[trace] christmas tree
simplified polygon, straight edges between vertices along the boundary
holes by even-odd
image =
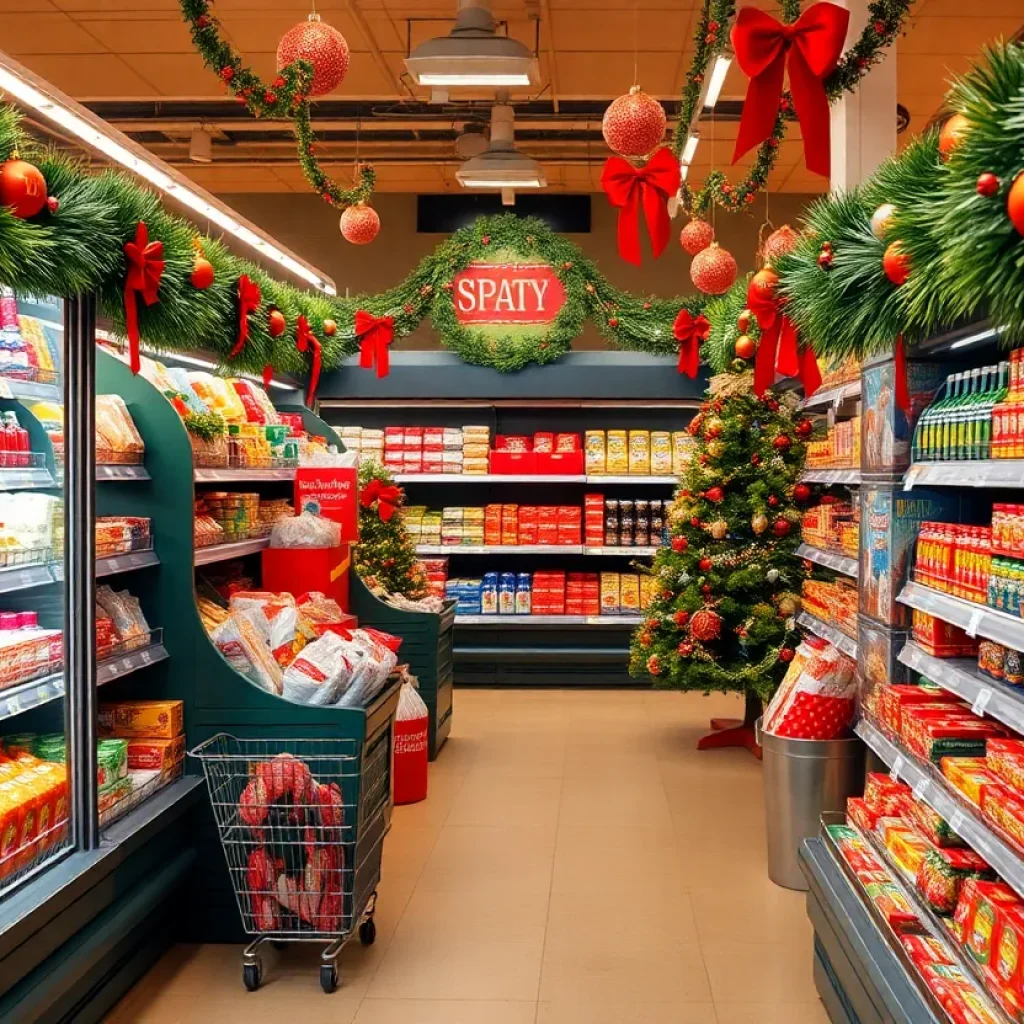
[[[650,677],[655,686],[684,690],[738,692],[748,695],[743,729],[704,738],[701,747],[752,742],[752,723],[783,677],[798,640],[795,623],[805,571],[802,561],[793,556],[800,539],[800,504],[810,499],[810,489],[799,481],[805,460],[805,439],[811,435],[812,424],[796,412],[796,397],[790,394],[754,396],[751,372],[716,375],[700,411],[688,428],[697,443],[669,515],[670,545],[659,550],[651,570],[661,585],[631,643],[631,673]]]
[[[405,494],[385,468],[373,462],[364,462],[359,469],[359,541],[354,550],[355,569],[369,588],[416,599],[423,597],[427,592],[425,576],[417,559],[414,545],[405,528],[400,511],[405,501]]]

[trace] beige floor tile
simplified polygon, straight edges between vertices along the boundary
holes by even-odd
[[[303,1024],[352,1024],[362,999],[346,997],[340,991],[330,996],[325,995],[318,989],[318,982],[314,977],[308,998],[297,992],[289,992],[283,997],[274,993],[270,986],[253,993],[244,992],[239,981],[236,994],[197,991],[187,996],[163,997],[157,992],[152,999],[120,1004],[106,1019],[107,1024],[194,1024],[198,1020],[214,1020],[228,1024],[273,1024],[287,1018],[297,1004],[301,1003]]]
[[[411,804],[394,807],[393,824],[404,829],[437,829],[444,825],[450,813],[453,804],[464,784],[467,776],[465,774],[442,773],[428,776],[428,795],[426,800]]]
[[[583,780],[598,786],[627,780],[630,784],[646,787],[659,787],[663,785],[659,764],[653,753],[635,754],[590,753],[573,750],[571,757],[567,758],[564,775],[568,781]]]
[[[553,827],[557,825],[561,791],[561,779],[517,777],[513,774],[502,776],[480,775],[473,773],[466,781],[454,802],[446,824],[450,826],[479,825],[502,826],[544,826]]]
[[[353,1024],[535,1024],[536,1003],[531,1001],[395,999],[368,998],[362,1002]]]
[[[585,1001],[540,1001],[535,1024],[717,1024],[713,1003],[654,1003],[650,1002],[598,1003]]]
[[[720,1002],[715,1004],[719,1024],[829,1024],[829,1018],[821,1002],[816,999],[812,1002],[794,1003],[789,1002],[769,1003],[738,1003]]]
[[[484,942],[495,936],[521,937],[547,925],[550,897],[547,891],[532,893],[502,889],[458,892],[432,892],[419,889],[413,895],[405,909],[397,932],[403,936],[416,933],[429,942],[432,934],[440,930],[458,931]]]
[[[616,900],[611,910],[607,900],[598,898],[592,893],[552,893],[547,918],[546,953],[556,957],[576,952],[600,955],[612,945],[639,954],[656,956],[668,949],[689,947],[698,943],[698,934],[690,901],[686,893],[678,891],[648,895],[640,891]]]
[[[701,942],[728,942],[740,937],[755,942],[779,942],[798,941],[802,944],[812,929],[806,911],[806,898],[804,894],[785,889],[770,882],[765,871],[764,885],[757,887],[746,887],[736,890],[725,887],[703,888],[691,887],[688,893]]]
[[[629,781],[619,780],[596,785],[582,778],[566,779],[563,786],[560,819],[561,825],[606,825],[625,828],[640,826],[666,827],[672,825],[672,815],[662,785],[640,787]]]
[[[631,826],[563,824],[559,829],[555,850],[552,892],[588,894],[599,900],[604,893],[614,893],[621,899],[629,900],[632,892],[650,899],[652,894],[683,893],[687,883],[676,836],[666,826]]]
[[[813,1002],[817,997],[812,977],[812,943],[810,933],[804,941],[792,939],[782,943],[763,943],[702,941],[701,947],[716,1002],[734,999],[738,992],[752,993],[760,1001],[772,1004],[789,1001],[798,1002]]]

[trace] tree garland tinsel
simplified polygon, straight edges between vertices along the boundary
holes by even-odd
[[[802,561],[792,557],[800,538],[800,513],[793,502],[793,489],[803,470],[806,446],[796,437],[795,398],[766,392],[760,400],[753,395],[750,372],[717,375],[690,430],[698,442],[669,514],[670,545],[660,549],[650,570],[657,580],[656,595],[631,640],[630,672],[650,677],[656,686],[694,691],[749,691],[764,699],[769,699],[786,671],[786,650],[795,647],[798,637],[795,622],[805,570]]]
[[[723,171],[712,171],[698,190],[684,183],[680,192],[685,209],[694,216],[704,215],[713,203],[733,212],[754,201],[756,194],[766,187],[768,177],[775,164],[788,124],[796,119],[791,96],[784,92],[771,137],[758,148],[753,165],[742,181],[732,185]],[[914,0],[873,0],[868,9],[868,21],[862,34],[844,55],[823,84],[829,102],[835,102],[845,92],[852,92],[869,70],[883,58],[885,49],[897,38]],[[736,0],[704,0],[694,33],[694,54],[683,87],[679,119],[674,136],[674,151],[681,156],[686,143],[705,77],[715,58],[724,51],[737,10]],[[780,0],[780,12],[783,23],[790,24],[800,16],[800,0]]]
[[[309,92],[314,70],[309,61],[297,60],[283,67],[268,84],[247,65],[241,56],[222,36],[219,23],[208,0],[180,0],[182,13],[189,27],[193,42],[205,65],[216,74],[254,117],[285,119],[293,121],[298,143],[299,162],[312,189],[330,204],[341,209],[369,200],[375,186],[375,174],[367,164],[358,169],[359,181],[350,189],[343,189],[323,170],[315,153],[315,137],[312,131]]]

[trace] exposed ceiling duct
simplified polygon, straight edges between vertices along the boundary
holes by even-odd
[[[543,171],[538,161],[516,149],[514,142],[514,110],[509,104],[498,104],[492,108],[490,140],[486,150],[478,156],[465,161],[456,172],[456,177],[462,186],[469,188],[484,188],[510,190],[526,188],[544,188],[547,184]]]

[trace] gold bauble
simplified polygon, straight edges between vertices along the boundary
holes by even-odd
[[[751,522],[751,526],[755,534],[759,535],[763,533],[767,530],[769,524],[767,516],[761,512],[753,516]]]
[[[718,519],[710,523],[708,529],[712,537],[717,540],[721,540],[725,538],[728,532],[728,523],[723,519]]]
[[[778,610],[781,615],[788,618],[795,615],[800,611],[801,605],[800,599],[796,595],[788,594],[781,597],[778,603]]]
[[[708,441],[706,448],[707,454],[712,458],[719,458],[723,455],[725,450],[723,441],[718,440]]]
[[[720,417],[714,416],[707,419],[703,425],[703,434],[705,438],[712,439],[718,437],[722,432],[724,428],[723,420]]]

